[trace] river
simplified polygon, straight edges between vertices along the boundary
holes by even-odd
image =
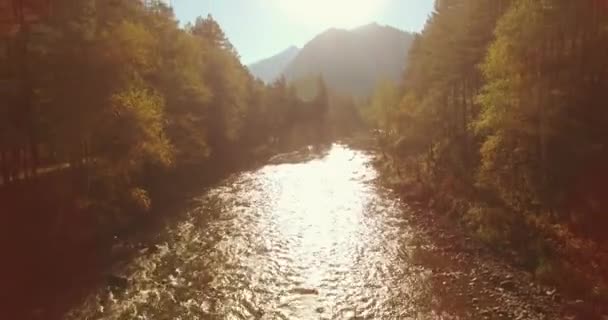
[[[83,307],[89,314],[89,319],[426,319],[454,319],[468,311],[443,309],[435,291],[432,268],[414,261],[420,248],[429,245],[418,238],[407,219],[415,211],[397,199],[397,195],[377,183],[377,172],[371,164],[372,154],[335,144],[325,155],[303,163],[269,165],[253,171],[236,174],[195,199],[184,220],[167,230],[157,245],[128,265],[123,271],[129,282],[126,288],[92,296]],[[72,318],[85,318],[81,310],[73,313]]]

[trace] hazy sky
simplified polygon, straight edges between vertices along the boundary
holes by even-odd
[[[406,31],[420,31],[433,7],[434,0],[172,0],[177,17],[183,23],[194,20],[198,16],[206,16],[209,12],[218,21],[246,64],[274,55],[292,45],[301,47],[319,33],[331,27],[350,28],[374,22],[393,26]]]

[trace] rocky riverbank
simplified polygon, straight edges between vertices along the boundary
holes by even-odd
[[[436,289],[445,299],[438,302],[451,310],[463,310],[460,315],[465,319],[539,319],[606,320],[605,306],[561,290],[554,286],[545,285],[531,272],[515,264],[512,260],[518,254],[507,249],[502,252],[497,251],[470,235],[470,231],[460,225],[447,214],[442,214],[431,207],[427,198],[430,196],[423,186],[405,185],[397,183],[396,173],[385,169],[381,171],[379,182],[397,192],[404,203],[411,203],[416,213],[408,218],[422,242],[419,250],[414,252],[414,260],[431,268],[430,277]],[[387,163],[379,155],[374,164],[381,166]],[[569,274],[563,274],[564,279],[568,278]]]

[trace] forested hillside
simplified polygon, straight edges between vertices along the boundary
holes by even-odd
[[[350,30],[331,28],[298,50],[294,48],[256,66],[245,67],[226,30],[245,56],[301,38],[303,26],[317,30],[375,20],[387,23],[427,16],[431,2],[410,1],[411,17],[399,1],[262,1],[235,9],[224,0],[212,6],[185,4],[175,13],[169,0],[0,0],[0,258],[0,317],[10,319],[73,319],[174,318],[405,318],[605,319],[608,312],[608,63],[608,3],[604,0],[437,0],[423,30],[414,34],[374,23]],[[210,14],[182,24],[174,13],[189,21],[194,10],[217,13],[225,28]],[[276,34],[266,45],[256,40],[259,34]],[[310,24],[303,16],[315,17],[323,9],[327,14]]]
[[[159,2],[146,6],[136,1],[57,0],[53,2],[53,13],[35,25],[26,23],[15,32],[2,37],[0,72],[2,84],[0,112],[0,186],[18,186],[57,173],[70,176],[68,187],[79,190],[72,196],[79,211],[92,212],[88,217],[112,224],[136,213],[148,211],[154,202],[151,192],[165,189],[171,177],[178,183],[256,161],[284,149],[323,140],[318,127],[324,123],[328,107],[328,93],[307,102],[300,101],[282,79],[268,86],[254,78],[240,62],[237,53],[215,20],[210,15],[180,29],[171,9]]]
[[[608,274],[605,251],[608,201],[606,182],[608,175],[608,114],[605,106],[608,97],[608,8],[605,1],[536,0],[438,0],[436,8],[421,34],[417,35],[408,59],[406,72],[400,87],[383,86],[378,88],[369,117],[381,131],[380,140],[391,159],[395,173],[403,176],[398,183],[411,198],[430,200],[437,207],[451,212],[476,235],[500,251],[514,249],[525,254],[520,263],[531,268],[540,279],[548,278],[591,295],[606,297],[606,284],[598,280],[597,275]]]
[[[16,24],[0,30],[0,234],[4,259],[15,262],[0,267],[4,293],[10,293],[0,304],[4,316],[20,311],[31,312],[40,305],[52,307],[47,312],[61,314],[85,291],[103,281],[107,266],[126,256],[113,250],[127,238],[144,232],[147,227],[180,217],[166,208],[183,203],[188,195],[231,173],[262,163],[275,154],[307,146],[324,144],[353,128],[342,125],[332,126],[341,112],[352,115],[358,120],[354,104],[348,99],[338,100],[318,75],[311,77],[317,93],[305,101],[299,98],[295,89],[282,78],[268,85],[254,78],[241,63],[237,52],[211,15],[181,27],[171,8],[158,1],[53,0],[51,11],[33,20],[24,16],[26,1],[16,1]],[[61,292],[57,300],[47,298]]]

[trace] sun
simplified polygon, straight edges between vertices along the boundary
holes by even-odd
[[[329,26],[341,28],[350,28],[371,22],[375,20],[375,16],[383,10],[387,0],[274,0],[282,11],[289,19],[295,23],[311,26]]]

